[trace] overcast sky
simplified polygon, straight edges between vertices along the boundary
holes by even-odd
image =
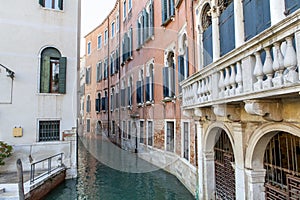
[[[85,35],[91,31],[101,23],[106,17],[109,14],[116,2],[116,0],[81,0],[81,39],[82,37],[81,46],[81,56],[84,55],[85,43],[84,39],[83,38]]]

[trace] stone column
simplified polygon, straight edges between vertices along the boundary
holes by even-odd
[[[200,124],[197,120],[197,122],[195,122],[197,130],[197,140],[198,158],[198,173],[197,171],[198,177],[197,176],[198,180],[197,179],[198,185],[197,184],[198,195],[199,199],[203,199],[204,197],[204,182],[203,178],[204,178],[203,159],[203,147],[202,143],[203,131],[203,125],[200,121]]]
[[[211,12],[212,22],[212,35],[213,53],[213,62],[217,60],[220,56],[220,47],[219,30],[219,9],[217,5],[217,0],[213,1],[212,2]]]
[[[234,0],[234,14],[235,32],[235,44],[236,48],[240,46],[244,43],[244,37],[245,39],[244,32],[244,26],[243,5],[242,0]]]
[[[285,2],[281,0],[270,0],[270,12],[271,22],[271,26],[275,25],[277,23],[285,18],[284,11],[285,13]]]
[[[235,146],[234,147],[235,167],[235,182],[236,188],[235,186],[236,195],[236,199],[242,200],[246,198],[245,176],[244,167],[245,169],[244,161],[245,149],[244,151],[245,142],[244,138],[245,134],[243,130],[244,130],[241,123],[235,123],[234,125],[233,123],[234,142]]]
[[[246,170],[245,170],[247,177],[248,182],[247,186],[248,185],[247,199],[252,200],[261,199],[259,200],[264,200],[265,198],[265,186],[264,188],[266,170],[264,169],[259,169],[251,170],[253,169],[248,169]]]
[[[203,152],[204,170],[204,196],[205,198],[203,199],[210,199],[208,200],[215,199],[215,177],[215,169],[214,164],[215,166],[214,159],[214,152]]]

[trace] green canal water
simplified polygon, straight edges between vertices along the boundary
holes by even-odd
[[[120,149],[114,145],[102,139],[95,139],[95,138],[88,140],[80,138],[78,145],[78,179],[67,180],[50,193],[45,199],[48,200],[66,200],[70,199],[89,200],[176,200],[185,200],[194,199],[193,195],[178,181],[176,177],[160,169],[158,169],[146,162],[138,158],[135,154],[129,153]]]

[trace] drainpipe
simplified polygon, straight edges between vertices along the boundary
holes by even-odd
[[[111,64],[110,66],[111,61],[110,56],[110,24],[109,15],[107,18],[108,27],[107,30],[107,44],[108,60],[108,72],[107,70],[108,78],[107,76],[108,84],[108,89],[107,106],[108,117],[108,121],[107,128],[108,126],[108,131],[107,135],[109,139],[110,137],[110,108],[109,103],[110,105],[110,76],[111,76],[110,72]]]
[[[120,67],[121,61],[120,62],[121,52],[121,18],[120,14],[121,8],[121,3],[119,0],[119,9],[118,13],[119,17],[119,37],[118,35],[119,43],[119,57],[117,58],[119,62],[118,61],[119,65],[118,67],[119,69],[118,74],[119,78],[118,76],[119,86],[119,97],[118,101],[119,105],[119,126],[118,130],[119,134],[119,144],[120,148],[122,146],[121,143],[122,139],[121,141],[121,131],[122,133],[120,126],[121,128],[121,65]]]

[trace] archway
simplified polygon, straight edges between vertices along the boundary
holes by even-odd
[[[205,199],[235,199],[235,170],[234,147],[233,138],[228,128],[223,124],[216,123],[212,125],[207,131],[204,137],[204,150],[203,154],[204,160],[204,172],[205,192]]]
[[[248,177],[248,199],[268,199],[272,196],[272,199],[293,199],[295,195],[299,198],[300,191],[299,187],[300,183],[299,167],[300,163],[300,129],[293,125],[285,123],[268,123],[255,130],[248,143],[248,147],[246,151],[245,162],[246,173]]]

